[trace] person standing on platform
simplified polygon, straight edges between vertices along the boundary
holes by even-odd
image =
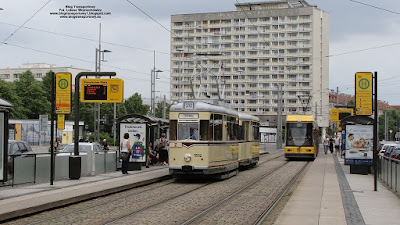
[[[329,139],[328,135],[326,135],[323,141],[324,149],[324,153],[327,154],[329,145]]]
[[[158,143],[159,155],[160,163],[164,165],[168,165],[168,152],[169,142],[166,137],[166,134],[164,133],[162,133],[161,137]]]
[[[330,136],[329,143],[329,148],[331,153],[333,154],[334,146],[335,140],[334,142],[333,136]]]
[[[131,147],[131,145],[129,139],[129,135],[130,134],[126,133],[124,135],[124,140],[121,142],[120,147],[120,157],[122,160],[122,169],[121,167],[122,174],[128,174],[128,169],[129,159],[132,152]]]
[[[335,150],[337,156],[339,153],[339,149],[341,141],[341,139],[336,135],[334,139],[335,143]]]

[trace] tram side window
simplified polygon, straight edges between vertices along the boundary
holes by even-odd
[[[200,133],[199,140],[210,140],[212,139],[211,132],[209,132],[210,122],[211,121],[205,120],[200,120]]]
[[[253,125],[253,140],[258,141],[260,140],[259,128],[259,124],[254,122]]]
[[[217,114],[213,114],[213,133],[214,135],[213,140],[217,140],[218,141],[222,140],[223,126],[223,119],[222,115]]]
[[[244,137],[243,139],[244,135],[244,130],[242,126],[243,125],[238,125],[237,128],[238,136],[238,140],[244,140]]]
[[[227,140],[237,140],[237,136],[235,131],[236,119],[233,117],[228,117],[227,120],[227,130],[228,128],[227,136]]]
[[[177,137],[177,120],[170,120],[170,132],[169,139],[172,140],[178,140],[176,139]]]

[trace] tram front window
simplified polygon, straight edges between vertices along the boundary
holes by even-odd
[[[178,139],[181,140],[190,139],[194,140],[198,140],[199,138],[199,134],[198,130],[199,128],[199,124],[197,123],[179,123],[178,130]]]
[[[312,142],[312,137],[313,125],[310,123],[288,123],[287,125],[287,129],[286,146],[312,146],[313,140]]]

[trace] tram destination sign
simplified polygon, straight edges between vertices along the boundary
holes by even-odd
[[[81,93],[80,101],[90,103],[118,103],[123,102],[123,79],[81,79],[81,84],[80,89]]]
[[[71,110],[71,97],[72,91],[71,93],[72,87],[72,78],[71,73],[57,73],[56,76],[56,101],[55,99],[56,114],[70,114]]]
[[[355,92],[356,115],[372,115],[372,111],[373,105],[372,107],[373,84],[372,79],[373,77],[371,72],[359,72],[355,74],[355,88],[356,94]]]

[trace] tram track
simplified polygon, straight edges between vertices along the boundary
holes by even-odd
[[[11,224],[48,224],[57,221],[69,221],[65,223],[82,223],[83,221],[87,222],[88,218],[99,208],[109,208],[109,212],[103,212],[108,215],[103,220],[92,223],[95,224],[112,224],[117,223],[125,218],[140,214],[146,211],[163,204],[167,204],[168,202],[205,188],[206,187],[215,182],[199,183],[185,183],[179,182],[174,179],[154,184],[106,196],[103,198],[99,198],[60,208],[47,212],[40,213],[31,217],[27,221],[26,218],[21,218],[20,221],[11,221]],[[146,201],[138,207],[130,207],[130,210],[125,211],[116,209],[116,207],[111,207],[108,205],[118,205],[123,206],[120,201],[125,202],[129,205],[130,201],[137,202],[144,202],[135,198],[135,196],[146,195],[152,196],[152,193],[156,193],[161,196],[154,199],[148,198],[143,198],[149,201]],[[273,154],[271,155],[264,155],[260,157],[260,162],[256,168],[266,163],[277,159],[284,156],[280,154]],[[185,190],[181,192],[169,193],[175,189],[180,189]],[[174,184],[174,188],[170,186]],[[116,211],[119,213],[111,213]]]
[[[217,213],[222,207],[223,211],[233,211],[238,213],[238,205],[241,201],[234,198],[240,198],[240,195],[244,195],[246,196],[251,194],[246,193],[250,189],[257,185],[261,181],[267,178],[280,173],[288,167],[291,162],[287,162],[278,168],[270,173],[261,176],[236,191],[232,193],[228,196],[205,209],[201,212],[189,219],[182,223],[182,225],[195,224],[208,224],[217,222],[226,213]],[[273,208],[285,194],[287,190],[304,170],[307,167],[308,163],[304,163],[304,164],[301,168],[290,181],[283,189],[271,202],[263,211],[257,218],[255,221],[251,222],[246,219],[241,223],[245,224],[262,224],[263,220],[267,217],[269,213]],[[236,221],[225,221],[220,223],[231,223],[240,224],[237,219]],[[230,210],[226,209],[229,208]]]

